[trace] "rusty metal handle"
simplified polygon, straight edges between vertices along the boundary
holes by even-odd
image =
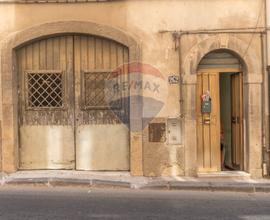
[[[232,123],[236,124],[240,122],[240,120],[239,116],[235,116],[237,117],[233,116],[232,119]]]

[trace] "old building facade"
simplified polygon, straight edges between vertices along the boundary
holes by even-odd
[[[236,170],[246,172],[256,179],[267,174],[269,155],[268,137],[269,133],[267,54],[266,1],[258,0],[221,0],[211,1],[181,0],[71,1],[30,1],[26,0],[14,1],[1,0],[0,5],[0,51],[1,55],[0,78],[1,91],[0,95],[1,143],[1,170],[8,173],[19,170],[66,169],[108,171],[128,171],[135,176],[196,176],[202,173],[219,173],[223,170]]]

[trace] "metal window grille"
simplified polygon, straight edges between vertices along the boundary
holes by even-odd
[[[62,72],[50,71],[52,72],[29,72],[26,74],[27,102],[27,107],[30,108],[34,109],[53,108],[53,109],[58,108],[62,108],[63,106],[63,76]]]
[[[112,73],[111,71],[98,71],[94,72],[83,72],[83,88],[82,86],[83,91],[82,91],[84,102],[84,109],[103,109],[120,108],[121,104],[121,97],[115,102],[111,102],[110,98],[114,95],[112,95],[112,90],[108,88],[108,80],[110,80],[110,77]]]

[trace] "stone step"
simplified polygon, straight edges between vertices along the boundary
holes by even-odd
[[[250,174],[243,171],[223,171],[219,172],[201,172],[197,174],[197,175],[200,180],[204,180],[209,181],[207,180],[216,181],[229,181],[246,180],[250,180]]]

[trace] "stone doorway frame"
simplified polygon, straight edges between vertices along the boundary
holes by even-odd
[[[0,81],[1,88],[0,92],[1,102],[0,106],[1,129],[1,170],[7,173],[16,172],[18,168],[19,155],[18,150],[19,145],[18,140],[18,103],[17,86],[16,53],[16,48],[24,45],[36,40],[53,36],[68,34],[80,34],[93,35],[113,40],[129,48],[129,62],[141,62],[141,46],[138,40],[133,36],[131,36],[123,31],[109,26],[83,21],[60,21],[57,22],[41,24],[12,34],[3,40],[0,45],[0,56],[1,60],[0,71],[1,76]],[[130,103],[130,125],[131,129],[130,134],[130,171],[132,175],[143,175],[142,162],[142,131],[133,132],[132,127],[141,128],[142,126],[142,101],[139,99]]]
[[[262,77],[262,70],[260,58],[257,51],[256,51],[251,47],[247,51],[248,46],[247,42],[242,41],[234,35],[224,34],[221,36],[215,35],[207,38],[197,44],[191,48],[185,57],[182,68],[184,105],[184,118],[183,122],[185,154],[185,175],[190,176],[197,176],[197,147],[197,141],[195,137],[191,138],[190,134],[197,137],[196,124],[196,97],[197,71],[198,66],[202,58],[209,53],[216,50],[222,50],[227,51],[237,56],[243,64],[243,68],[244,112],[244,148],[246,149],[245,156],[245,171],[251,174],[251,177],[257,178],[262,177],[262,108]]]

